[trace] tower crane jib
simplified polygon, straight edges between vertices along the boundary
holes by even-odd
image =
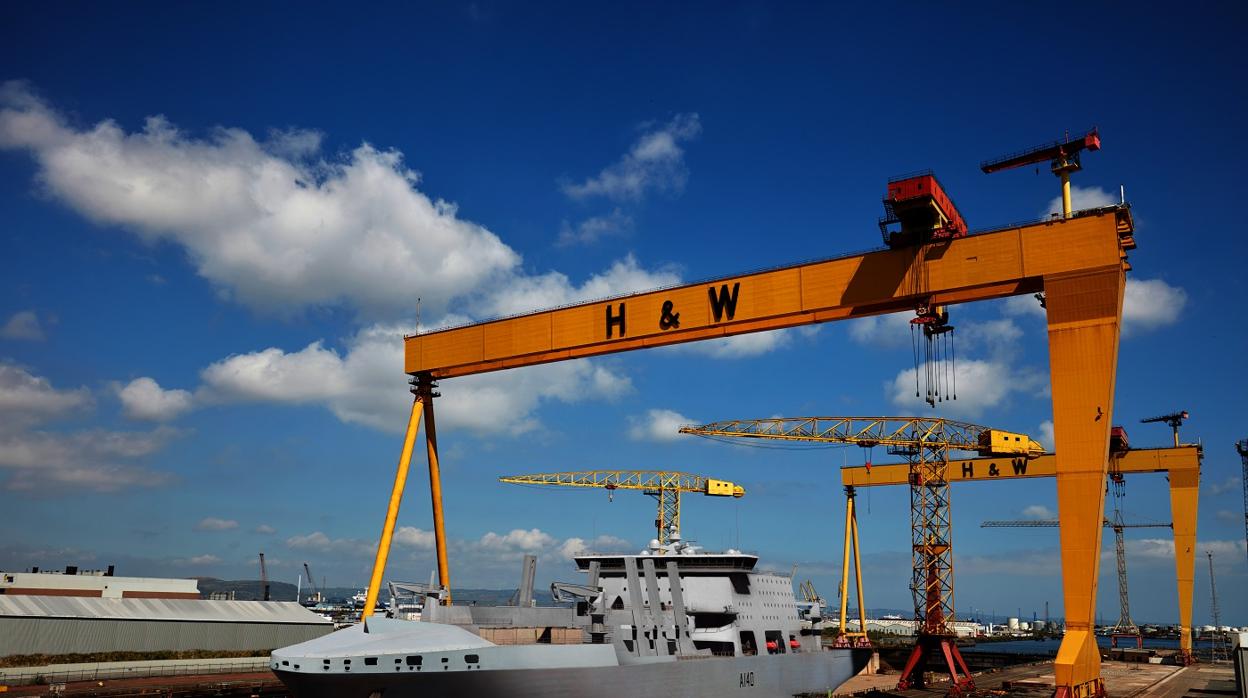
[[[710,496],[739,498],[745,495],[744,488],[729,481],[680,472],[667,471],[613,470],[580,471],[545,473],[499,477],[500,482],[514,484],[606,489],[611,496],[617,490],[636,490],[655,498],[658,504],[656,520],[656,538],[662,547],[672,542],[673,534],[680,535],[680,502],[682,493],[695,493]]]

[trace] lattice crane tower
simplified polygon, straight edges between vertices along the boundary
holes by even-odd
[[[940,418],[899,417],[804,417],[751,420],[736,420],[680,428],[681,433],[713,437],[734,437],[851,444],[863,447],[886,446],[890,453],[906,457],[910,465],[912,556],[911,589],[919,632],[916,644],[899,681],[899,689],[925,686],[924,668],[930,655],[943,656],[953,685],[960,690],[974,687],[955,642],[955,634],[950,625],[954,617],[953,569],[950,490],[947,475],[949,451],[969,451],[987,455],[1031,457],[1043,453],[1043,447],[1026,435]]]

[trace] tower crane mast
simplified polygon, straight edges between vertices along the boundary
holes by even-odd
[[[673,533],[680,535],[680,502],[682,493],[695,493],[711,496],[741,498],[745,493],[744,488],[731,482],[688,473],[667,471],[612,470],[588,470],[499,477],[500,483],[606,489],[612,498],[615,490],[637,490],[656,499],[658,504],[655,522],[656,537],[662,547],[671,543]]]
[[[985,455],[1030,457],[1043,454],[1043,447],[1026,435],[942,418],[906,417],[804,417],[722,421],[701,426],[682,426],[680,433],[714,437],[735,437],[850,444],[863,447],[886,446],[890,453],[905,456],[910,464],[912,559],[912,590],[918,633],[916,644],[897,684],[901,690],[926,686],[924,673],[929,656],[942,657],[955,691],[971,690],[974,684],[954,640],[956,636],[950,625],[954,616],[950,492],[947,474],[949,451],[970,451]],[[852,487],[847,487],[847,547],[856,530]],[[843,577],[848,575],[848,557],[843,568]]]

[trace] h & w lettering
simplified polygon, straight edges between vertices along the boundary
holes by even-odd
[[[730,293],[727,284],[722,284],[717,293],[713,287],[708,287],[708,294],[712,308],[713,317],[716,322],[721,322],[725,309],[727,313],[727,319],[730,321],[734,319],[740,282],[735,282]]]

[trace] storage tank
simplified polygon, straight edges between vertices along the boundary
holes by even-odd
[[[1007,626],[1011,632],[1015,632],[1020,630],[1020,625],[1018,617],[1012,617],[1007,619]]]

